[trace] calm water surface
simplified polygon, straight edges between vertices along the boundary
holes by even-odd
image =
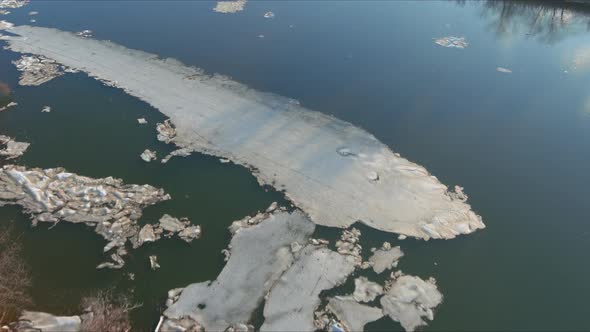
[[[450,241],[398,241],[395,236],[361,227],[365,249],[388,240],[407,252],[399,266],[405,273],[435,277],[446,298],[426,330],[588,330],[590,267],[584,254],[590,252],[590,223],[587,206],[590,187],[590,34],[586,29],[587,16],[583,6],[560,16],[559,24],[533,19],[524,8],[483,3],[373,1],[250,1],[240,14],[213,13],[214,2],[194,1],[67,2],[36,1],[15,11],[5,18],[18,24],[29,23],[28,11],[37,10],[36,25],[75,31],[91,29],[96,37],[179,60],[212,73],[223,73],[253,88],[295,98],[311,109],[334,115],[368,130],[401,155],[422,165],[447,184],[464,186],[474,210],[484,218],[487,229]],[[164,188],[174,199],[146,209],[142,222],[153,223],[164,213],[188,217],[203,228],[203,238],[190,244],[167,239],[132,252],[123,271],[95,271],[95,266],[103,260],[103,240],[83,226],[63,223],[49,230],[46,224],[33,228],[18,207],[0,207],[0,221],[18,228],[34,278],[34,309],[66,314],[78,312],[80,298],[98,289],[115,287],[144,305],[133,314],[138,331],[155,327],[167,289],[215,278],[223,266],[222,250],[230,240],[226,228],[231,222],[282,199],[279,193],[260,187],[246,169],[202,155],[173,159],[167,164],[145,163],[137,157],[146,148],[155,149],[161,157],[173,148],[155,140],[155,123],[165,118],[156,110],[114,88],[106,87],[82,74],[68,74],[38,87],[18,87],[16,69],[9,62],[18,56],[5,50],[0,51],[0,80],[11,84],[18,106],[0,114],[0,132],[33,143],[19,164],[38,167],[63,167],[80,174],[97,177],[116,176],[128,183],[145,183]],[[444,48],[433,43],[433,38],[452,35],[465,37],[470,45],[465,49]],[[400,330],[400,325],[386,318],[366,326],[370,330]],[[157,254],[162,268],[155,272],[149,270],[147,255]],[[317,235],[335,239],[339,232],[321,227]],[[261,17],[269,9],[277,15],[272,20]],[[145,117],[150,125],[138,126],[136,118]],[[52,106],[52,113],[40,113],[43,104]],[[537,13],[544,8],[534,2],[531,9]],[[496,67],[510,68],[512,73],[497,72]],[[129,272],[136,273],[135,282],[126,279]],[[351,290],[352,278],[342,288]]]

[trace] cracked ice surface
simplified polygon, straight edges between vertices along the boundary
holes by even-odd
[[[343,283],[346,279],[355,269],[356,262],[353,256],[340,254],[325,247],[317,247],[313,245],[307,245],[300,253],[294,264],[284,273],[271,290],[264,308],[265,321],[259,330],[264,331],[314,331],[314,311],[320,304],[320,293],[324,290],[331,289]]]
[[[238,226],[231,241],[231,257],[215,281],[209,281],[192,284],[183,289],[177,301],[163,313],[168,319],[164,324],[163,330],[168,330],[172,326],[181,324],[187,316],[207,331],[222,331],[231,326],[249,322],[252,315],[272,286],[281,275],[293,263],[293,255],[290,248],[292,242],[306,243],[316,227],[300,211],[290,212],[276,212],[272,214],[260,214],[255,217],[261,223],[250,225]]]
[[[5,36],[10,49],[16,52],[29,53],[50,58],[67,67],[80,70],[110,85],[120,87],[130,94],[147,102],[169,117],[177,132],[171,142],[188,151],[195,151],[217,156],[251,168],[261,184],[267,184],[285,192],[288,198],[317,224],[345,228],[359,220],[373,228],[420,238],[452,238],[460,234],[466,234],[485,227],[479,216],[474,213],[466,202],[450,194],[447,187],[441,183],[424,168],[399,156],[369,133],[351,124],[323,114],[306,109],[293,100],[267,93],[258,92],[222,76],[208,76],[173,59],[159,59],[155,55],[123,47],[110,42],[79,37],[72,33],[53,29],[28,26],[14,26],[9,31],[22,37]]]

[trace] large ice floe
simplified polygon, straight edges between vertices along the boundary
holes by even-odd
[[[108,242],[103,249],[105,253],[114,251],[111,255],[112,262],[104,262],[98,267],[119,268],[124,264],[122,257],[127,254],[125,246],[128,242],[134,243],[138,241],[140,227],[137,223],[142,214],[143,208],[171,198],[163,190],[147,185],[126,185],[121,180],[110,177],[98,179],[81,176],[68,172],[62,168],[43,169],[35,168],[29,169],[20,166],[6,165],[0,169],[0,206],[12,204],[22,206],[25,213],[29,214],[34,224],[38,222],[54,222],[65,221],[73,223],[83,223],[91,227]]]
[[[68,68],[83,71],[109,85],[122,88],[129,94],[144,100],[168,116],[177,133],[171,141],[185,151],[196,151],[227,159],[250,168],[261,184],[270,185],[283,192],[299,208],[309,215],[312,221],[321,225],[345,228],[358,221],[377,229],[425,239],[436,238],[452,238],[460,234],[467,234],[484,227],[481,218],[473,212],[465,200],[458,198],[424,168],[399,156],[369,133],[351,124],[323,114],[306,109],[293,100],[268,93],[255,91],[226,77],[205,75],[201,70],[186,66],[174,59],[160,59],[156,55],[134,50],[109,42],[80,37],[72,33],[54,29],[29,26],[13,26],[7,30],[17,36],[3,36],[11,50],[51,59]]]

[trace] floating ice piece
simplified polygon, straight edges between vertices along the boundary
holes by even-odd
[[[385,242],[383,248],[376,250],[369,260],[372,264],[374,271],[379,274],[386,270],[396,266],[398,261],[404,254],[398,246],[392,248],[389,243]]]
[[[138,239],[137,246],[139,246],[143,244],[144,243],[157,241],[160,237],[159,235],[151,224],[145,224],[141,229],[138,234]]]
[[[146,149],[140,156],[142,160],[146,161],[144,162],[149,162],[153,160],[156,160],[157,158],[156,152],[148,149]]]
[[[30,143],[18,142],[8,136],[0,135],[0,156],[7,160],[12,159],[19,157],[24,154],[30,145]],[[1,204],[1,198],[0,200],[0,206]]]
[[[160,267],[159,263],[157,261],[157,256],[155,255],[150,255],[149,257],[149,261],[151,269],[154,270],[159,269]]]
[[[9,102],[7,105],[0,108],[0,112],[3,111],[8,110],[10,108],[18,105],[18,103],[14,102]]]
[[[252,169],[260,184],[269,185],[283,191],[288,199],[319,225],[345,228],[358,221],[376,229],[424,239],[438,238],[449,239],[461,234],[467,234],[485,227],[480,217],[473,212],[468,204],[449,195],[449,190],[424,168],[401,157],[364,130],[330,116],[308,110],[289,99],[271,94],[258,92],[220,75],[208,76],[173,59],[161,59],[151,54],[126,48],[109,42],[80,38],[71,33],[45,28],[29,26],[15,26],[10,31],[17,36],[7,36],[8,47],[13,51],[47,56],[68,67],[81,69],[91,76],[123,89],[129,94],[140,98],[170,117],[170,123],[175,125],[175,136],[161,136],[182,148],[223,158]],[[345,146],[358,155],[344,158],[334,151]],[[366,174],[372,170],[379,174],[379,182],[368,181]],[[156,78],[161,84],[152,84]]]
[[[137,120],[139,124],[147,124],[147,120],[144,118],[138,118]]]
[[[499,72],[506,73],[512,73],[512,70],[511,70],[507,68],[502,67],[498,67],[495,69]]]
[[[10,14],[10,11],[2,9],[0,11],[0,15],[6,15]]]
[[[468,45],[468,42],[466,41],[464,37],[446,36],[448,37],[444,37],[436,39],[433,41],[437,44],[444,47],[465,49]]]
[[[234,13],[239,12],[243,10],[246,3],[246,0],[238,0],[236,1],[218,1],[216,5],[213,10],[214,11],[220,13]]]
[[[434,316],[433,309],[441,303],[443,298],[436,285],[435,281],[432,277],[426,281],[414,276],[402,275],[391,281],[387,292],[380,300],[384,313],[388,315],[395,321],[399,322],[406,331],[413,331],[418,327],[428,325],[424,319],[433,320]]]
[[[384,316],[382,310],[379,308],[372,307],[367,305],[360,304],[350,297],[344,297],[338,296],[330,299],[326,308],[337,316],[336,317],[346,326],[346,331],[363,331],[366,324],[377,320]]]
[[[29,22],[34,23],[36,22],[36,19],[30,19]]]
[[[184,157],[189,156],[193,151],[192,149],[186,148],[181,148],[173,151],[161,160],[161,163],[167,163],[173,156],[177,156]]]
[[[173,233],[177,233],[184,229],[186,226],[178,219],[171,216],[167,214],[164,214],[159,220],[159,227],[168,232]]]
[[[52,112],[51,111],[51,107],[49,106],[43,106],[43,109],[42,107],[41,112],[46,113]]]
[[[279,211],[272,214],[264,213],[249,219],[262,219],[259,223],[248,226],[243,224],[234,234],[230,243],[231,253],[229,260],[215,281],[209,281],[192,284],[183,289],[181,295],[163,312],[166,319],[162,327],[163,332],[168,326],[179,326],[201,328],[207,331],[223,331],[238,324],[247,324],[251,317],[273,285],[290,266],[294,258],[289,246],[294,242],[306,243],[314,230],[314,226],[301,211],[287,212]]]
[[[31,11],[27,14],[30,16],[38,15],[40,13],[37,11]]]
[[[275,16],[275,14],[271,11],[266,12],[263,16],[263,17],[268,19],[269,18],[274,18]]]
[[[192,242],[193,239],[198,239],[201,234],[201,229],[199,225],[191,226],[191,221],[187,218],[175,218],[167,214],[165,214],[160,218],[159,223],[156,227],[156,232],[158,233],[167,232],[165,235],[169,237],[175,234],[179,236],[183,240],[188,243]]]
[[[74,33],[78,36],[85,37],[83,38],[88,38],[92,37],[92,30],[84,30]]]

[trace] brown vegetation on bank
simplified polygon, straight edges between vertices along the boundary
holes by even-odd
[[[29,293],[29,289],[31,285],[31,279],[29,270],[23,260],[22,253],[22,247],[15,237],[12,231],[4,229],[0,233],[0,326],[1,326],[17,319],[21,311],[32,304],[32,299]]]
[[[115,295],[112,290],[98,292],[97,296],[87,297],[82,299],[82,309],[89,314],[83,318],[82,327],[82,331],[97,331],[124,332],[132,330],[129,315],[130,311],[140,306],[132,304],[128,296],[120,295]]]

